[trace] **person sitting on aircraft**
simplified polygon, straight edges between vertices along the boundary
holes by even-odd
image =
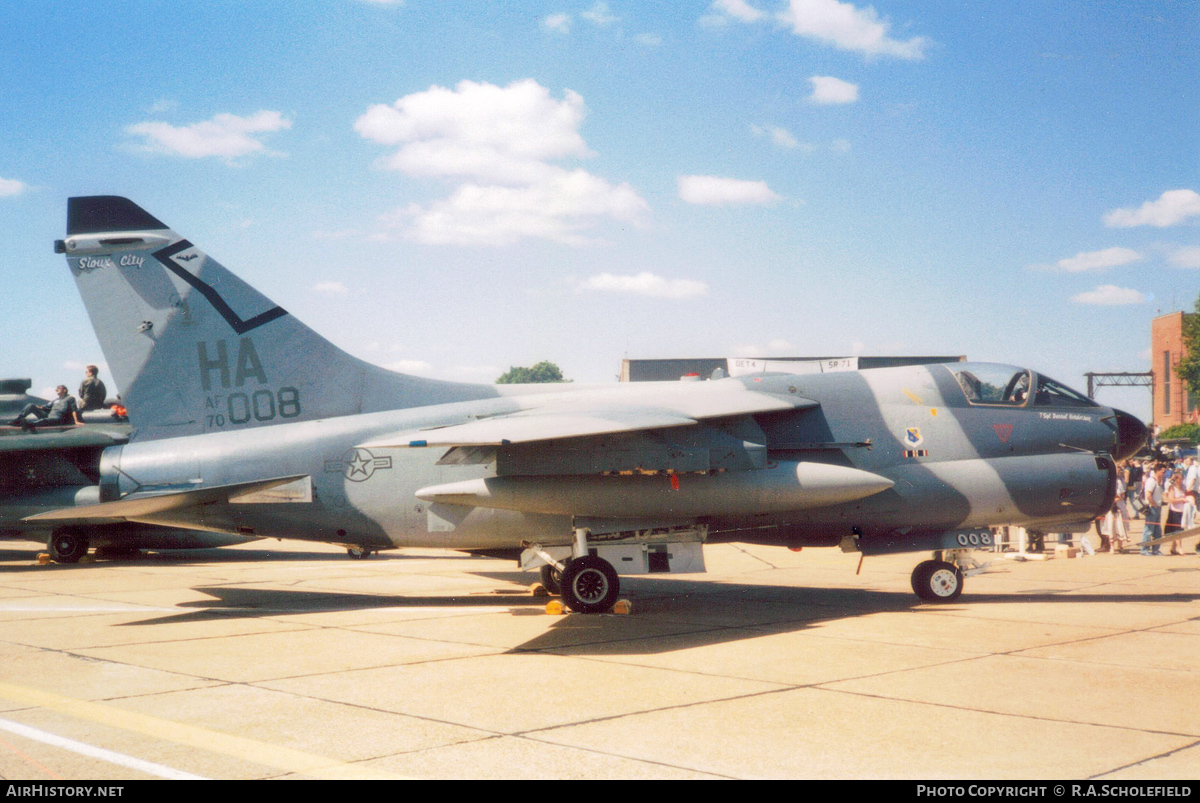
[[[56,389],[58,398],[48,405],[28,404],[16,418],[11,422],[11,426],[19,426],[29,429],[39,426],[54,426],[78,424],[83,424],[75,397],[69,395],[67,387],[60,384]],[[31,423],[26,418],[31,415],[38,419]]]
[[[98,377],[98,368],[94,365],[87,365],[85,371],[85,377],[79,388],[79,399],[81,411],[99,410],[104,408],[107,394],[106,386]]]

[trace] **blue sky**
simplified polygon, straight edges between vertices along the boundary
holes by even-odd
[[[1200,288],[1200,11],[1196,3],[991,3],[806,0],[724,0],[714,3],[546,2],[502,3],[339,0],[287,3],[241,2],[10,3],[0,27],[0,199],[2,376],[32,376],[35,391],[78,381],[83,363],[104,362],[63,260],[50,245],[64,234],[66,197],[91,193],[129,196],[337,344],[358,356],[399,370],[468,381],[490,381],[510,366],[551,359],[576,381],[611,381],[624,357],[948,354],[1027,365],[1083,389],[1085,371],[1149,369],[1149,322],[1156,314],[1193,307]],[[1148,391],[1105,389],[1098,399],[1149,415]]]

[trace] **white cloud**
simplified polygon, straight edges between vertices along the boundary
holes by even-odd
[[[264,110],[248,117],[241,117],[227,113],[217,114],[210,120],[179,127],[163,122],[150,121],[127,126],[126,133],[145,137],[144,148],[149,151],[192,158],[219,157],[230,159],[256,154],[280,155],[267,150],[262,141],[254,136],[290,128],[292,123],[278,112]]]
[[[589,278],[580,284],[579,289],[583,291],[597,291],[627,293],[658,298],[685,299],[708,294],[708,285],[701,281],[682,279],[669,280],[648,272],[644,271],[634,276],[610,274],[606,272]]]
[[[830,146],[833,151],[840,153],[845,153],[850,151],[852,147],[850,141],[843,139],[837,139],[832,142]]]
[[[1147,225],[1158,227],[1168,227],[1181,222],[1190,217],[1200,216],[1200,194],[1188,189],[1164,191],[1157,201],[1146,201],[1139,209],[1123,208],[1110,211],[1103,218],[1105,225],[1109,227],[1133,227]]]
[[[812,76],[809,80],[813,87],[813,91],[809,99],[814,103],[826,105],[855,103],[858,99],[858,85],[831,76]]]
[[[607,26],[619,21],[618,17],[614,16],[606,2],[597,2],[590,10],[581,12],[580,16],[597,26]]]
[[[503,87],[463,80],[452,90],[437,86],[401,98],[391,105],[378,104],[369,108],[356,122],[354,128],[362,136],[379,144],[401,146],[384,164],[412,175],[439,176],[466,176],[490,181],[526,182],[540,179],[554,171],[544,160],[591,155],[577,129],[587,113],[581,96],[567,89],[561,102],[551,97],[549,91],[529,78]]]
[[[850,3],[844,3],[837,0],[789,0],[787,8],[774,16],[777,21],[788,27],[798,36],[828,44],[840,49],[860,53],[868,57],[889,56],[910,60],[923,59],[929,41],[923,37],[901,40],[890,37],[890,23],[880,18],[872,6],[860,9]],[[767,13],[743,0],[717,0],[709,7],[712,12],[701,17],[699,23],[706,27],[722,26],[732,19],[745,23],[756,23],[768,19]]]
[[[922,59],[928,42],[922,36],[903,41],[889,37],[890,23],[881,19],[871,6],[861,10],[850,3],[843,3],[836,0],[790,0],[788,9],[777,16],[779,20],[790,27],[796,35],[830,44],[839,49],[861,53],[867,56],[890,56],[911,60]]]
[[[401,98],[392,105],[374,105],[355,122],[355,130],[369,140],[399,148],[382,162],[383,166],[416,176],[468,179],[448,197],[425,206],[414,204],[390,214],[384,221],[410,239],[436,244],[508,244],[524,238],[539,238],[577,245],[591,242],[579,232],[605,217],[637,224],[650,208],[628,184],[612,184],[581,169],[567,169],[549,161],[593,156],[577,130],[586,113],[582,97],[568,89],[559,101],[535,81],[528,79],[504,87],[462,80],[453,90],[436,86]]]
[[[347,289],[341,282],[335,281],[329,281],[327,282],[320,282],[312,287],[313,291],[322,295],[333,296],[345,296],[349,293]]]
[[[569,33],[571,25],[571,18],[569,14],[565,13],[555,13],[547,16],[542,20],[541,24],[545,29],[559,33],[565,34]]]
[[[428,375],[433,373],[433,367],[430,363],[423,361],[406,359],[392,362],[381,366],[390,370],[410,374]]]
[[[450,197],[424,207],[414,204],[390,216],[384,221],[404,229],[406,238],[430,244],[477,245],[508,245],[525,238],[540,238],[572,245],[586,245],[595,242],[579,233],[599,217],[609,217],[637,224],[649,207],[626,182],[615,186],[583,170],[568,171],[557,168],[554,175],[526,186],[486,186],[474,184],[461,185]]]
[[[648,47],[656,47],[662,44],[662,37],[656,34],[646,33],[642,33],[635,36],[635,41],[639,44]]]
[[[28,185],[18,180],[0,178],[0,197],[8,197],[18,195],[28,189]]]
[[[1173,267],[1189,269],[1200,269],[1200,247],[1196,246],[1190,246],[1177,249],[1168,255],[1167,261]]]
[[[85,362],[73,360],[68,360],[63,362],[63,368],[74,371],[84,371],[90,365],[96,365],[100,373],[108,373],[108,364],[102,360],[94,360],[90,362]]]
[[[447,369],[444,373],[447,377],[461,381],[467,381],[491,383],[497,377],[503,374],[506,369],[497,366],[485,365],[480,366],[458,365]]]
[[[1093,290],[1078,294],[1072,297],[1071,302],[1088,305],[1111,306],[1130,305],[1146,303],[1148,299],[1143,293],[1129,288],[1123,288],[1113,285],[1102,285]]]
[[[777,338],[770,341],[765,345],[754,344],[735,347],[733,351],[733,356],[752,358],[789,356],[795,356],[796,349],[789,341]]]
[[[1131,249],[1120,247],[1114,247],[1092,252],[1081,252],[1072,257],[1061,259],[1052,266],[1047,267],[1071,273],[1105,270],[1109,268],[1124,265],[1145,259],[1140,253]]]
[[[751,125],[750,129],[753,134],[757,136],[764,136],[769,137],[776,146],[788,149],[795,149],[802,145],[789,131],[781,127],[775,126],[765,126]],[[811,151],[814,147],[804,142],[803,146],[805,150]]]
[[[721,205],[768,204],[781,200],[781,196],[770,190],[765,181],[752,181],[712,176],[691,175],[678,177],[678,185],[679,197],[687,203],[705,205]]]
[[[755,22],[765,18],[766,13],[750,5],[744,0],[715,0],[711,8],[743,22]]]

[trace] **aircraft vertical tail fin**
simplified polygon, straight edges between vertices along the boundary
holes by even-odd
[[[343,352],[130,200],[112,195],[69,198],[66,240],[56,242],[56,250],[65,255],[139,440],[212,432],[496,396],[494,388],[413,377],[382,369]]]

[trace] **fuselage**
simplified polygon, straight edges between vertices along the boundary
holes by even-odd
[[[311,501],[229,504],[187,513],[189,525],[245,535],[309,539],[374,547],[421,546],[485,549],[516,547],[522,542],[569,543],[576,516],[605,514],[605,508],[571,510],[568,491],[573,482],[596,498],[637,500],[661,519],[707,522],[711,538],[798,545],[835,542],[848,534],[867,541],[902,542],[912,534],[1007,524],[1044,528],[1091,519],[1111,504],[1117,458],[1134,438],[1119,437],[1121,413],[1094,403],[1032,372],[1010,367],[963,363],[801,375],[772,374],[699,383],[638,383],[599,388],[571,385],[485,399],[167,439],[131,443],[107,450],[101,464],[101,500],[113,500],[131,493],[165,492],[298,475],[311,477]],[[766,464],[740,471],[715,469],[673,472],[578,472],[506,476],[504,481],[527,492],[518,507],[445,505],[417,493],[434,485],[497,477],[496,463],[442,463],[444,448],[362,448],[362,444],[396,433],[443,427],[549,405],[584,393],[601,405],[607,398],[651,404],[677,394],[702,393],[719,382],[741,383],[759,391],[814,400],[816,407],[757,415],[745,422],[765,449]],[[797,463],[813,476],[847,467],[886,478],[890,487],[834,504],[754,505],[757,479]],[[580,438],[565,444],[576,451],[621,448],[613,438]],[[695,426],[660,429],[654,436],[668,443],[679,435],[695,440]],[[1013,388],[998,388],[992,377],[1010,378]],[[551,489],[569,502],[547,503]]]

